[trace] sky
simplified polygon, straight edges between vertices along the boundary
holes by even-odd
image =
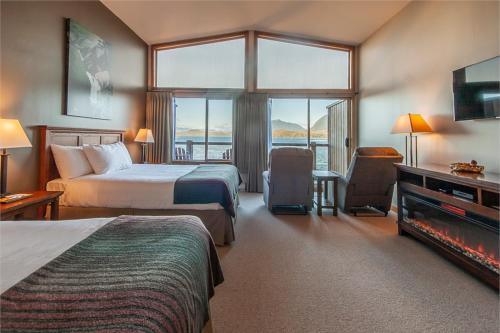
[[[205,110],[206,98],[175,98],[176,108],[176,129],[178,130],[183,128],[200,129],[205,129]],[[213,130],[228,129],[232,129],[232,100],[228,99],[224,100],[211,100],[209,102],[209,129]]]

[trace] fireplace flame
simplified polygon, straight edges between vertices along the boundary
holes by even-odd
[[[443,242],[460,251],[469,257],[489,267],[495,271],[500,273],[500,262],[497,255],[490,253],[485,253],[484,244],[479,244],[476,249],[469,246],[462,240],[458,236],[454,237],[450,237],[448,230],[441,231],[434,228],[422,222],[417,220],[411,219],[409,222],[419,229],[425,232],[435,238]]]

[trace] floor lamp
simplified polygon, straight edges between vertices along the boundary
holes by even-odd
[[[7,197],[7,166],[8,158],[7,149],[17,148],[32,147],[32,146],[21,125],[17,119],[6,119],[0,118],[0,151],[1,149],[0,158],[1,171],[0,184],[0,198]]]
[[[431,128],[423,118],[420,114],[409,114],[411,113],[399,116],[391,132],[393,134],[409,134],[405,138],[405,162],[408,166],[408,156],[410,162],[410,166],[413,166],[415,160],[415,166],[418,166],[418,145],[416,133],[428,133],[433,132]],[[408,155],[408,149],[409,150],[409,157]],[[415,152],[415,155],[412,153]]]
[[[133,140],[136,142],[140,142],[142,147],[141,163],[145,163],[146,161],[146,148],[148,143],[154,143],[154,138],[151,130],[146,128],[141,128],[138,133],[135,139]]]

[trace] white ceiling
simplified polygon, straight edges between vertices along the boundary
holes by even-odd
[[[411,1],[410,0],[376,1],[224,1],[175,1],[101,0],[105,5],[147,43],[151,44],[246,30],[259,30],[268,32],[283,33],[351,44],[360,44]]]

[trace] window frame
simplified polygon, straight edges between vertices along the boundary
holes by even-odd
[[[179,92],[173,95],[174,111],[174,134],[173,138],[174,143],[173,148],[177,143],[175,129],[176,125],[175,114],[175,98],[201,98],[205,99],[205,117],[204,140],[203,144],[204,148],[204,160],[179,160],[175,159],[175,148],[172,152],[172,164],[206,164],[210,163],[233,164],[233,158],[228,160],[220,159],[208,159],[208,150],[210,143],[208,140],[208,135],[209,125],[208,121],[209,113],[209,100],[231,100],[233,104],[233,109],[234,111],[234,106],[236,94],[226,93],[214,93],[192,92]],[[234,140],[234,125],[231,129],[231,141],[227,143],[233,148]],[[234,112],[232,112],[232,123],[234,124]]]
[[[290,35],[271,33],[260,31],[255,31],[253,41],[253,74],[252,87],[254,92],[271,93],[295,93],[308,95],[313,94],[331,94],[337,96],[352,96],[355,92],[355,53],[355,47],[350,45],[322,41],[314,39],[299,37],[295,37]],[[348,89],[282,89],[260,89],[257,87],[258,75],[258,39],[263,39],[301,45],[336,50],[344,51],[349,53],[349,66]]]
[[[150,46],[150,60],[149,83],[150,91],[189,91],[198,92],[219,91],[223,92],[230,91],[235,91],[239,92],[248,90],[248,82],[249,40],[249,32],[247,31],[238,32],[191,39],[162,43],[154,44]],[[245,39],[245,57],[244,61],[245,65],[244,70],[244,88],[205,88],[193,87],[189,88],[169,87],[157,87],[157,55],[158,51],[179,48],[215,43],[239,39]]]

